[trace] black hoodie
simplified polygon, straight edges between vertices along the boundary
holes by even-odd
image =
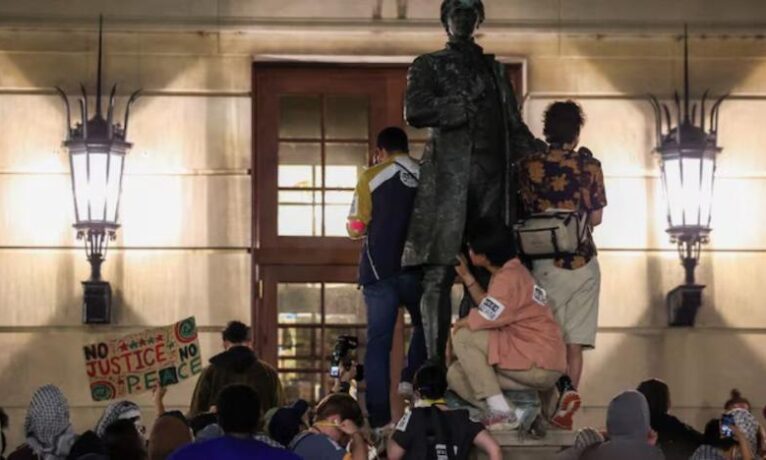
[[[263,413],[274,407],[284,405],[284,393],[276,370],[266,363],[259,360],[252,350],[244,346],[234,346],[210,359],[210,366],[205,369],[199,379],[195,388],[190,409],[189,418],[193,417],[201,413],[209,411],[211,406],[216,405],[217,398],[223,388],[232,384],[245,384],[255,389],[259,396]]]

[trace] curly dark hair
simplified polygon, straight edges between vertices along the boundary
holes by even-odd
[[[251,337],[249,327],[240,321],[230,321],[222,334],[223,340],[236,344],[248,341]]]
[[[461,7],[473,8],[476,12],[479,20],[479,24],[483,23],[485,19],[485,12],[482,0],[443,0],[441,7],[441,21],[446,30],[449,31],[448,18],[451,12],[455,9]]]
[[[580,105],[570,99],[564,102],[558,101],[553,103],[547,107],[544,116],[544,136],[549,144],[561,145],[573,142],[578,137],[585,122],[585,117]]]

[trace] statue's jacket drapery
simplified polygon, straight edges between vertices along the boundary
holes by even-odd
[[[402,260],[402,266],[435,265],[452,265],[461,248],[466,222],[467,195],[472,162],[471,157],[475,141],[471,118],[466,102],[475,89],[475,82],[469,78],[476,73],[468,67],[460,53],[449,48],[418,57],[410,67],[405,102],[405,118],[410,125],[417,128],[430,128],[430,136],[426,145],[421,167],[421,176]],[[504,66],[491,55],[484,54],[484,58],[493,70],[502,106],[505,145],[500,147],[506,157],[505,222],[514,222],[516,205],[516,181],[510,165],[517,163],[520,157],[541,148],[522,120],[515,95]]]

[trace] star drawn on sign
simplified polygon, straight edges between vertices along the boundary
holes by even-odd
[[[118,348],[123,352],[125,352],[129,349],[128,348],[125,342],[121,342]]]
[[[156,342],[155,341],[154,337],[150,337],[147,339],[147,343],[150,345],[152,345]]]
[[[146,346],[147,343],[145,339],[143,337],[139,342],[142,347],[145,346]]]
[[[159,342],[163,342],[164,340],[164,336],[162,334],[158,334],[156,337],[156,341]]]
[[[130,344],[130,346],[129,346],[131,350],[138,348],[139,346],[138,342],[135,340],[133,340]]]

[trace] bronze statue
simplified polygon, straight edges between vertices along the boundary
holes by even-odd
[[[474,42],[473,34],[484,19],[484,8],[481,0],[444,0],[441,7],[441,20],[450,38],[445,49],[418,57],[409,68],[405,105],[405,118],[410,125],[417,128],[432,128],[424,153],[419,186],[402,261],[403,266],[423,266],[423,294],[421,305],[429,359],[443,363],[451,322],[450,292],[454,281],[456,257],[463,248],[466,233],[474,222],[490,220],[507,225],[515,223],[517,187],[512,168],[522,156],[541,148],[522,120],[515,95],[503,65]]]

